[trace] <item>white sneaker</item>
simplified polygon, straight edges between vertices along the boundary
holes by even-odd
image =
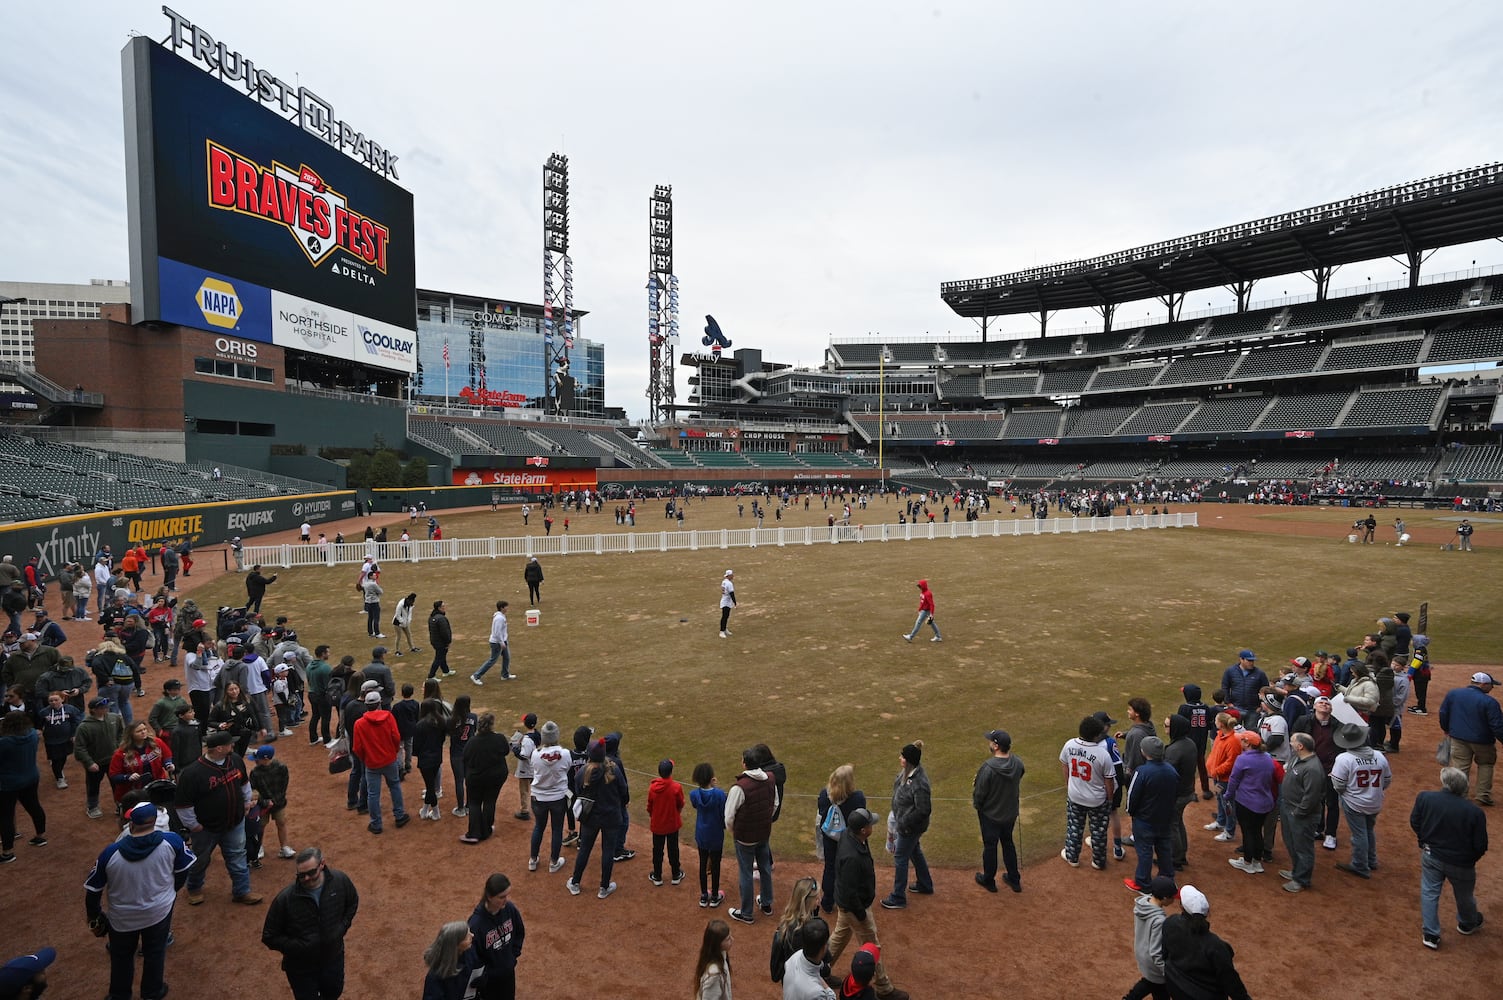
[[[912,637],[905,633],[900,635],[904,641],[908,642],[912,642]]]
[[[476,675],[471,675],[470,679],[473,684],[477,686],[484,686],[482,681]]]
[[[1211,821],[1213,822],[1204,825],[1203,829],[1210,831],[1219,831],[1223,829],[1222,825],[1216,821]]]
[[[290,859],[295,857],[297,852],[289,846],[284,845],[280,850],[278,854],[279,857],[285,859]]]
[[[1264,872],[1261,862],[1249,862],[1242,858],[1231,858],[1228,862],[1231,866],[1246,873],[1253,874],[1260,874]]]
[[[386,638],[385,633],[377,633],[374,638],[382,639]]]
[[[294,735],[294,731],[289,728],[285,728],[280,731],[278,735],[281,737],[286,737]]]
[[[1326,836],[1323,841],[1323,847],[1328,850],[1335,850],[1337,846],[1336,838],[1333,836]]]
[[[516,680],[519,675],[515,672],[512,672],[506,675],[503,675],[502,679],[506,681]]]
[[[718,634],[720,638],[724,639],[729,637],[729,633],[726,631],[722,631]]]
[[[931,642],[937,643],[942,642],[942,637],[938,636],[935,636],[930,639]]]
[[[451,811],[453,816],[460,817],[468,817],[468,808],[456,807]]]
[[[549,873],[556,873],[564,867],[566,860],[561,857],[550,863],[548,869]]]
[[[617,883],[612,880],[606,887],[602,887],[597,894],[597,898],[604,899],[616,891],[617,887]]]
[[[1219,842],[1229,842],[1234,839],[1233,835],[1223,830],[1222,832],[1217,834],[1213,839]]]
[[[538,868],[538,858],[532,856],[528,861],[527,867],[530,872],[535,872]]]
[[[70,786],[64,778],[60,777],[56,779],[55,785],[59,789],[66,789]]]
[[[566,882],[566,887],[571,895],[578,896],[581,892],[581,888],[578,882],[576,882],[572,877]]]

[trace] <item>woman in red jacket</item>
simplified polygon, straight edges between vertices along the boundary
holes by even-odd
[[[113,795],[117,806],[128,792],[143,788],[152,781],[171,778],[175,771],[170,748],[153,731],[149,723],[142,721],[136,723],[126,734],[121,746],[113,755],[108,770]]]

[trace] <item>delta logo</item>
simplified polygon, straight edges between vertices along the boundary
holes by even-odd
[[[385,274],[390,234],[389,227],[350,209],[346,197],[329,187],[312,167],[304,164],[295,170],[275,161],[268,167],[251,160],[209,139],[207,145],[208,199],[213,208],[250,216],[287,228],[314,267],[321,265],[334,250],[342,250]]]
[[[195,294],[194,298],[207,323],[216,328],[235,329],[242,318],[243,310],[241,301],[233,285],[226,281],[214,278],[205,278]]]

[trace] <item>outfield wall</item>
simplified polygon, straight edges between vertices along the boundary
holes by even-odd
[[[0,525],[0,553],[12,555],[19,566],[35,555],[44,574],[51,579],[63,565],[73,562],[91,563],[95,552],[107,543],[117,555],[138,542],[153,551],[163,544],[177,545],[188,539],[196,546],[219,544],[233,536],[250,537],[298,528],[305,521],[316,524],[355,516],[355,495],[352,490],[134,510],[101,512]]]
[[[796,528],[763,528],[569,535],[559,530],[551,534],[503,538],[450,538],[437,541],[374,542],[316,545],[292,544],[244,547],[244,563],[278,567],[357,565],[369,554],[384,562],[416,562],[478,558],[523,558],[535,555],[602,554],[829,544],[852,544],[971,538],[1080,534],[1199,526],[1197,513],[1078,518],[1000,520],[915,524],[842,524]]]

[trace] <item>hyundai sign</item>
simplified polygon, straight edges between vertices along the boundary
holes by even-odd
[[[341,147],[299,126],[147,38],[137,36],[123,51],[133,316],[139,322],[162,321],[402,372],[416,371],[416,310],[413,203],[411,194],[345,154]]]

